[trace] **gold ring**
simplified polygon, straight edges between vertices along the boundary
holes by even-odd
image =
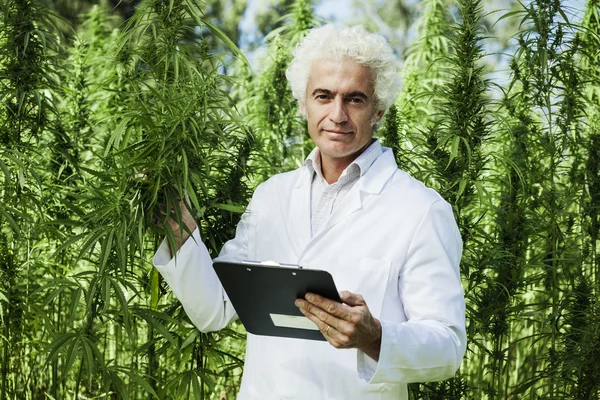
[[[327,325],[327,328],[326,328],[324,333],[327,334],[328,334],[329,330],[331,327],[330,325]]]

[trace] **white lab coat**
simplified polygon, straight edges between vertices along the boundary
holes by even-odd
[[[225,245],[218,259],[230,261],[253,260],[270,260],[330,271],[339,290],[346,290],[363,295],[371,313],[382,322],[382,339],[380,359],[376,362],[357,349],[336,349],[326,342],[259,336],[248,333],[244,374],[238,399],[361,399],[408,399],[406,383],[440,380],[452,377],[460,364],[465,351],[465,305],[458,269],[462,248],[462,243],[450,206],[436,193],[397,168],[391,151],[384,148],[384,152],[358,181],[338,206],[320,231],[311,239],[310,216],[310,196],[311,176],[307,167],[275,176],[259,186],[237,228],[236,237]],[[211,265],[212,261],[197,231],[182,247],[175,259],[170,259],[167,245],[163,242],[154,259],[154,263],[185,309],[192,322],[202,331],[217,331],[235,319],[236,315]]]

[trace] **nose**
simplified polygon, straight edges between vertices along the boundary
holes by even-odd
[[[348,117],[346,107],[346,105],[341,96],[336,96],[335,100],[331,104],[332,108],[330,112],[329,119],[333,122],[337,124],[342,124],[348,121]]]

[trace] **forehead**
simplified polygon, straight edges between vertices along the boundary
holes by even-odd
[[[352,60],[346,59],[337,60],[333,59],[317,59],[312,62],[308,79],[307,94],[311,94],[315,90],[322,89],[338,93],[347,93],[360,91],[368,95],[372,95],[374,91],[373,75],[370,68]]]

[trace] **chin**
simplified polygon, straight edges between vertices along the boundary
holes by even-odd
[[[336,147],[336,148],[327,147],[323,149],[320,150],[328,156],[334,159],[341,159],[346,158],[358,153],[360,151],[359,150],[351,148],[352,149],[345,148],[341,149],[343,148]]]

